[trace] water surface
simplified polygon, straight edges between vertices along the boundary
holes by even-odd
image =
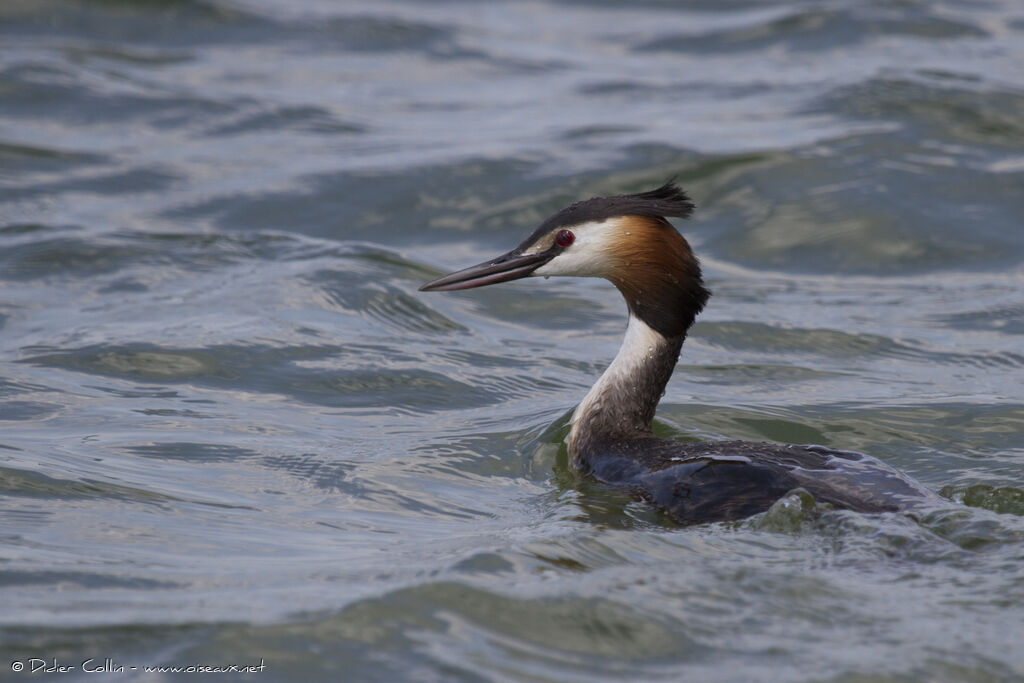
[[[547,3],[6,0],[0,16],[0,667],[35,657],[78,667],[87,658],[140,667],[267,664],[252,680],[400,680],[1004,681],[1024,676],[1024,441],[1024,71],[1024,11],[1015,2],[907,2]],[[618,348],[626,307],[606,282],[534,279],[466,293],[419,294],[423,281],[508,250],[555,209],[590,195],[646,190],[674,175],[700,206],[681,228],[702,258],[714,297],[694,329],[658,413],[657,433],[681,439],[739,438],[820,444],[869,452],[915,477],[950,503],[914,517],[827,511],[797,496],[746,522],[683,528],[630,498],[571,472],[563,443],[570,411]]]

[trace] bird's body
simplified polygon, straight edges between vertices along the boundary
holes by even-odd
[[[574,204],[548,219],[516,249],[498,258],[426,283],[421,290],[466,289],[533,275],[601,276],[615,284],[628,302],[629,320],[621,350],[573,413],[568,443],[570,459],[574,467],[614,486],[624,487],[684,523],[739,519],[761,512],[795,488],[807,489],[818,501],[862,512],[895,511],[938,499],[925,487],[874,458],[862,454],[816,446],[797,446],[737,441],[690,443],[654,437],[650,427],[659,401],[675,367],[688,330],[708,298],[698,262],[685,239],[666,221],[665,216],[687,217],[694,207],[678,187],[671,183],[646,193],[595,198]]]

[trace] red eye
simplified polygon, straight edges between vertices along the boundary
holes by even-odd
[[[558,231],[555,237],[555,242],[557,246],[564,248],[570,246],[574,241],[575,237],[573,232],[564,229]]]

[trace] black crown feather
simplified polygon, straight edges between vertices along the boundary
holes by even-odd
[[[601,221],[614,217],[632,215],[654,217],[674,217],[687,218],[692,212],[695,206],[684,191],[672,180],[659,187],[645,192],[604,197],[597,197],[574,203],[550,217],[538,229],[538,233],[546,232],[557,227],[567,227],[593,221]]]

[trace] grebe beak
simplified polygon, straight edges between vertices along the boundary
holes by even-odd
[[[521,254],[517,249],[489,261],[454,272],[420,286],[420,291],[451,291],[469,289],[519,279],[529,276],[538,268],[552,259],[557,253],[557,249],[551,249],[535,254]]]

